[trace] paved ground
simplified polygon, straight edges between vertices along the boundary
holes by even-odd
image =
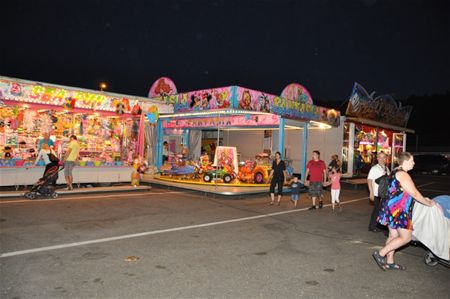
[[[403,272],[382,272],[371,259],[371,253],[386,240],[384,235],[367,232],[367,222],[371,211],[364,188],[342,190],[344,203],[342,214],[333,214],[329,207],[314,212],[302,209],[310,205],[306,195],[302,195],[300,208],[294,211],[286,196],[281,206],[267,206],[268,198],[264,196],[254,196],[241,200],[207,197],[199,194],[153,188],[150,192],[138,192],[86,195],[66,195],[54,200],[30,201],[7,199],[0,200],[1,250],[0,262],[1,272],[0,282],[1,298],[248,298],[420,298],[450,298],[450,269],[441,266],[429,267],[422,262],[423,248],[410,246],[402,250],[397,257],[397,261],[408,268]],[[450,177],[416,176],[416,181],[426,195],[450,194]]]

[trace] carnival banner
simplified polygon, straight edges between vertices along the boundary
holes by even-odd
[[[403,127],[406,127],[412,110],[412,106],[402,106],[400,102],[395,101],[390,95],[382,95],[374,98],[373,94],[369,94],[361,85],[355,82],[349,101],[346,112],[346,115],[356,117],[368,119],[386,123]]]
[[[177,128],[213,128],[220,127],[224,128],[231,127],[249,127],[278,126],[279,121],[279,117],[275,115],[245,115],[223,116],[217,116],[201,118],[193,118],[177,119],[173,119],[164,123],[163,127],[168,129]]]
[[[95,110],[116,112],[120,114],[125,113],[132,113],[133,109],[139,103],[138,99],[132,99],[125,97],[113,97],[103,93],[87,92],[40,84],[41,83],[33,84],[21,83],[10,80],[0,79],[0,99],[5,100],[16,101],[26,103],[32,103],[59,106],[68,109],[78,108]]]

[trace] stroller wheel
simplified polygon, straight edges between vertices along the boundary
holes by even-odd
[[[56,199],[58,197],[58,193],[54,192],[51,196],[51,198]]]
[[[427,251],[424,255],[424,263],[429,266],[436,266],[438,263],[438,261],[436,257],[429,251]]]
[[[27,192],[24,194],[25,198],[30,199],[31,199],[31,200],[36,198],[36,194],[32,192]]]

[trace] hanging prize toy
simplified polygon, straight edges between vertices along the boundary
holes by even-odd
[[[140,185],[140,179],[141,177],[139,171],[138,172],[139,166],[139,161],[136,159],[134,162],[133,167],[133,171],[131,177],[131,185],[135,187],[139,185]]]

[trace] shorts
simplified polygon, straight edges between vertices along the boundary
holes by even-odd
[[[67,176],[72,176],[72,172],[74,167],[75,167],[75,162],[73,161],[65,161],[64,166],[65,167],[64,170],[64,174],[67,178]]]
[[[323,187],[322,182],[311,182],[309,188],[309,195],[312,197],[318,197],[322,195],[323,191]]]
[[[297,201],[299,198],[299,194],[291,194],[291,198],[293,201]]]

